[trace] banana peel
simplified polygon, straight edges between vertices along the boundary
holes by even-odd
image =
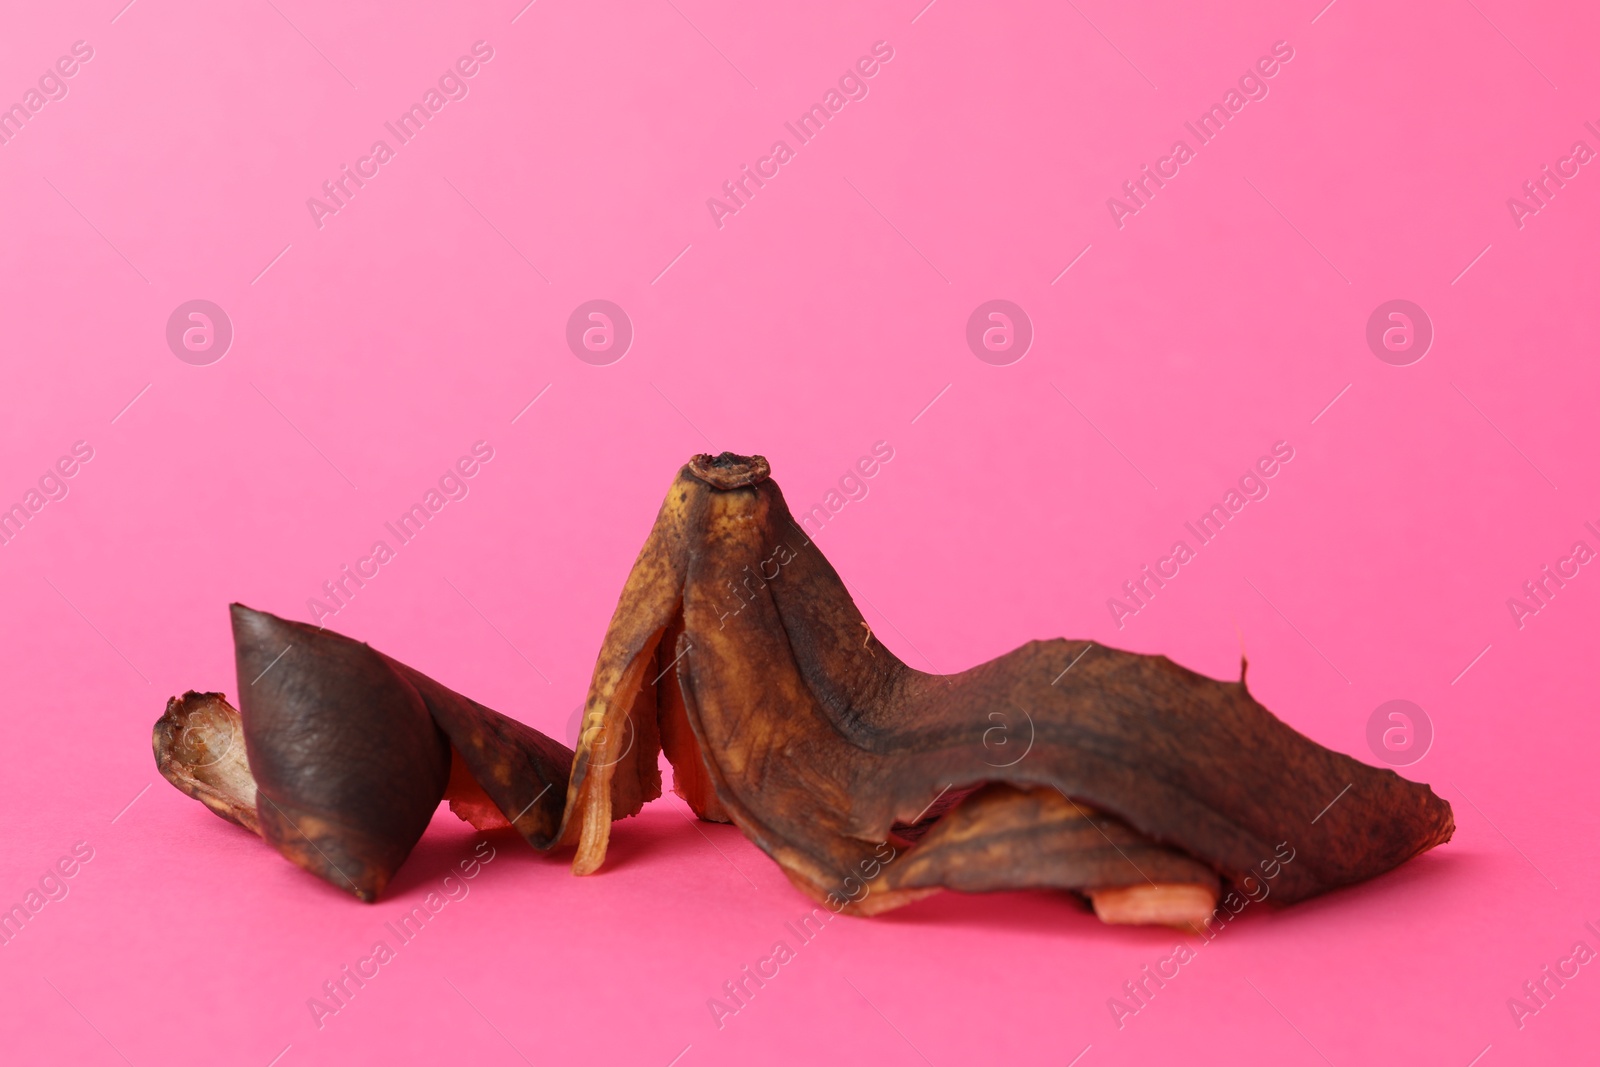
[[[1287,726],[1253,698],[1244,683],[1209,679],[1160,656],[1135,654],[1079,641],[1036,641],[964,672],[941,676],[914,670],[877,642],[837,573],[791,515],[763,457],[696,455],[677,475],[623,590],[594,668],[568,788],[559,842],[576,847],[572,870],[583,876],[601,868],[613,821],[636,813],[662,791],[657,756],[664,751],[674,771],[674,789],[701,818],[735,823],[807,895],[843,913],[875,914],[947,887],[972,891],[1052,885],[1090,895],[1103,919],[1196,925],[1212,913],[1220,886],[1248,887],[1271,862],[1279,901],[1296,901],[1379,874],[1450,838],[1452,809],[1428,788],[1323,747]],[[1027,746],[1014,760],[995,743],[998,726],[1017,747]]]
[[[612,825],[662,794],[659,755],[667,755],[675,791],[701,819],[736,824],[803,893],[839,912],[871,916],[945,889],[976,892],[1047,886],[1084,894],[1106,922],[1206,925],[1225,889],[1292,902],[1380,874],[1452,836],[1452,809],[1427,787],[1331,751],[1296,732],[1253,699],[1244,682],[1210,680],[1162,657],[1129,653],[1082,641],[1036,641],[957,675],[914,671],[876,640],[838,575],[791,515],[764,458],[696,455],[678,474],[622,590],[593,671],[575,752],[354,640],[237,605],[232,608],[241,711],[213,692],[174,697],[153,732],[156,763],[169,782],[219,815],[260,835],[296,864],[365,901],[376,900],[443,800],[479,830],[513,826],[535,850],[574,847],[573,873],[591,875],[603,865]]]
[[[258,834],[292,862],[367,903],[376,901],[424,831],[442,799],[479,830],[513,827],[536,849],[549,849],[557,840],[572,753],[565,746],[458,693],[367,646],[338,634],[234,604],[231,610],[241,707],[236,712],[221,694],[191,692],[172,700],[152,731],[156,766],[168,781],[221,816]]]

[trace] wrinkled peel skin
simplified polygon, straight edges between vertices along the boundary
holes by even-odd
[[[751,460],[700,456],[679,473],[620,599],[591,685],[566,814],[569,838],[582,826],[578,873],[598,868],[618,803],[609,798],[606,775],[629,714],[670,706],[660,691],[676,683],[696,750],[667,750],[675,775],[707,810],[731,819],[805,892],[846,912],[872,914],[943,887],[976,890],[1051,884],[1105,898],[1109,915],[1146,912],[1159,921],[1183,922],[1223,884],[1242,886],[1287,841],[1297,859],[1274,868],[1273,897],[1287,903],[1376,875],[1451,837],[1452,810],[1427,787],[1330,751],[1291,729],[1253,699],[1243,683],[1211,680],[1166,660],[1067,640],[1037,641],[957,675],[931,675],[910,668],[875,640],[839,577],[791,515],[775,483],[748,475]],[[879,851],[946,794],[970,793],[911,847]],[[1108,861],[1107,837],[1128,853],[1125,865]],[[630,785],[626,807],[642,802]]]
[[[421,835],[443,798],[460,817],[483,829],[512,826],[535,848],[548,849],[556,843],[572,754],[564,745],[465,697],[355,640],[234,604],[231,608],[241,708],[235,713],[218,694],[190,694],[172,701],[153,732],[157,765],[169,781],[219,814],[261,835],[289,860],[363,901],[375,902]]]
[[[259,790],[258,809],[264,838],[292,862],[365,901],[374,902],[422,834],[445,790],[450,764],[449,746],[417,690],[367,646],[234,604],[232,611],[237,673],[249,764]]]

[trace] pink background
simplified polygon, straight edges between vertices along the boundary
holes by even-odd
[[[1519,1031],[1505,1002],[1599,924],[1593,668],[1600,581],[1590,565],[1519,631],[1505,601],[1600,521],[1593,437],[1600,174],[1592,163],[1520,230],[1505,202],[1600,122],[1595,15],[1576,3],[1426,2],[990,5],[951,0],[767,7],[714,0],[460,5],[68,1],[0,14],[0,103],[18,99],[78,39],[95,55],[0,153],[4,314],[0,503],[12,504],[80,439],[95,456],[0,554],[0,658],[10,735],[0,793],[0,903],[16,902],[78,840],[95,855],[0,953],[0,1041],[10,1062],[230,1064],[668,1062],[1081,1063],[1189,1062],[1531,1064],[1593,1056],[1600,978],[1591,964]],[[225,605],[234,600],[292,617],[478,439],[496,458],[329,624],[563,740],[621,584],[675,469],[697,450],[762,452],[795,508],[815,503],[879,439],[896,457],[819,536],[883,641],[914,665],[956,671],[1039,636],[1088,637],[1233,678],[1243,642],[1257,696],[1313,739],[1372,762],[1365,724],[1384,700],[1416,701],[1437,734],[1425,758],[1402,770],[1455,805],[1456,839],[1388,877],[1289,909],[1251,908],[1119,1031],[1106,1002],[1179,939],[1170,932],[1105,928],[1061,894],[945,895],[876,920],[837,919],[719,1032],[706,1004],[810,905],[731,827],[691,825],[673,798],[616,827],[607,868],[585,880],[507,838],[472,887],[319,1031],[305,1003],[473,850],[474,834],[443,812],[381,904],[366,907],[307,876],[158,779],[148,737],[167,697],[191,687],[237,693]],[[1179,577],[1119,631],[1106,601],[1279,439],[1296,458]],[[310,198],[479,39],[495,57],[338,215],[313,224]],[[704,204],[880,39],[895,58],[721,230]],[[1281,39],[1295,58],[1121,230],[1105,202]],[[965,346],[967,315],[993,297],[1023,306],[1037,335],[1021,362],[991,367]],[[597,297],[625,307],[637,336],[620,363],[589,366],[563,340],[572,309]],[[1391,367],[1365,345],[1368,315],[1393,297],[1421,304],[1437,335],[1420,363]],[[167,316],[196,297],[225,308],[236,337],[219,363],[189,366],[166,347]]]

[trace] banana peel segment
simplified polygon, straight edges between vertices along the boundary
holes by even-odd
[[[157,767],[170,783],[217,814],[260,835],[290,861],[365,902],[375,902],[415,845],[442,799],[449,799],[453,812],[481,830],[512,826],[536,849],[548,849],[556,843],[572,754],[565,746],[458,693],[358,641],[236,604],[231,609],[241,707],[236,712],[219,693],[188,693],[172,700],[152,731]]]
[[[1211,680],[1166,660],[1072,640],[1036,641],[970,670],[942,677],[913,670],[878,643],[838,575],[789,512],[764,458],[698,455],[678,473],[625,585],[593,671],[576,753],[358,642],[237,605],[232,609],[242,711],[217,694],[188,693],[170,702],[152,737],[161,774],[217,814],[261,835],[290,860],[365,901],[375,900],[416,842],[441,799],[480,830],[511,825],[537,850],[574,847],[573,872],[588,875],[602,867],[613,821],[635,814],[663,791],[657,756],[667,754],[675,791],[700,818],[737,824],[803,893],[842,912],[872,915],[937,892],[1056,887],[1085,894],[1105,921],[1202,925],[1224,888],[1260,889],[1265,876],[1285,903],[1377,875],[1450,838],[1453,813],[1429,788],[1324,748],[1279,721],[1238,682]]]
[[[619,599],[590,686],[567,797],[561,840],[576,846],[574,873],[589,874],[602,865],[612,823],[661,793],[655,758],[665,737],[677,791],[701,817],[734,822],[804,893],[848,913],[874,914],[944,888],[985,890],[1049,884],[1107,899],[1104,918],[1143,883],[1155,897],[1184,898],[1159,921],[1197,921],[1221,887],[1260,883],[1260,865],[1289,849],[1296,861],[1274,866],[1274,896],[1287,903],[1373,877],[1450,838],[1454,827],[1450,806],[1427,787],[1329,750],[1290,728],[1255,700],[1244,683],[1209,679],[1166,659],[1070,640],[1037,641],[966,671],[942,677],[912,669],[877,642],[840,578],[792,516],[763,458],[699,455],[679,471]],[[1021,758],[995,751],[996,716],[1010,729]],[[962,798],[928,827],[926,813],[947,794]],[[1125,853],[1111,864],[1105,843]]]

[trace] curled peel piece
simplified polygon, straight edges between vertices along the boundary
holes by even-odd
[[[1219,888],[1215,871],[1180,851],[1158,845],[1122,821],[1081,805],[1049,787],[1022,788],[995,782],[971,793],[920,837],[901,863],[887,863],[880,885],[889,892],[922,887],[942,887],[970,892],[1039,887],[1064,887],[1082,890],[1098,900],[1104,892],[1177,885],[1192,886],[1198,891],[1195,900],[1210,900],[1209,914]]]
[[[562,838],[578,846],[573,870],[587,874],[601,866],[612,822],[661,792],[652,738],[659,737],[674,768],[675,788],[699,815],[735,822],[807,894],[847,912],[880,912],[944,887],[975,890],[1049,884],[1087,893],[1107,921],[1195,923],[1210,914],[1221,885],[1250,885],[1283,842],[1292,843],[1296,862],[1272,865],[1273,895],[1286,903],[1374,876],[1451,837],[1452,811],[1432,790],[1320,746],[1279,721],[1238,683],[1208,679],[1159,656],[1138,655],[1078,641],[1037,641],[959,674],[939,677],[911,669],[876,641],[836,572],[792,517],[762,458],[695,456],[677,475],[623,591],[596,665],[571,776]],[[995,750],[996,715],[1017,741],[1011,754]],[[959,799],[927,827],[924,816],[948,794]]]
[[[189,694],[170,702],[152,735],[158,768],[169,781],[219,814],[261,835],[289,860],[364,901],[375,901],[422,834],[442,798],[450,800],[453,811],[480,829],[512,826],[536,849],[550,848],[556,841],[572,752],[543,734],[485,707],[357,641],[235,604],[231,610],[242,708],[236,713],[219,694]]]
[[[153,729],[153,745],[159,772],[179,790],[208,806],[214,813],[259,835],[261,831],[256,811],[257,787],[246,760],[242,720],[221,694],[191,692],[170,699],[165,712]]]

